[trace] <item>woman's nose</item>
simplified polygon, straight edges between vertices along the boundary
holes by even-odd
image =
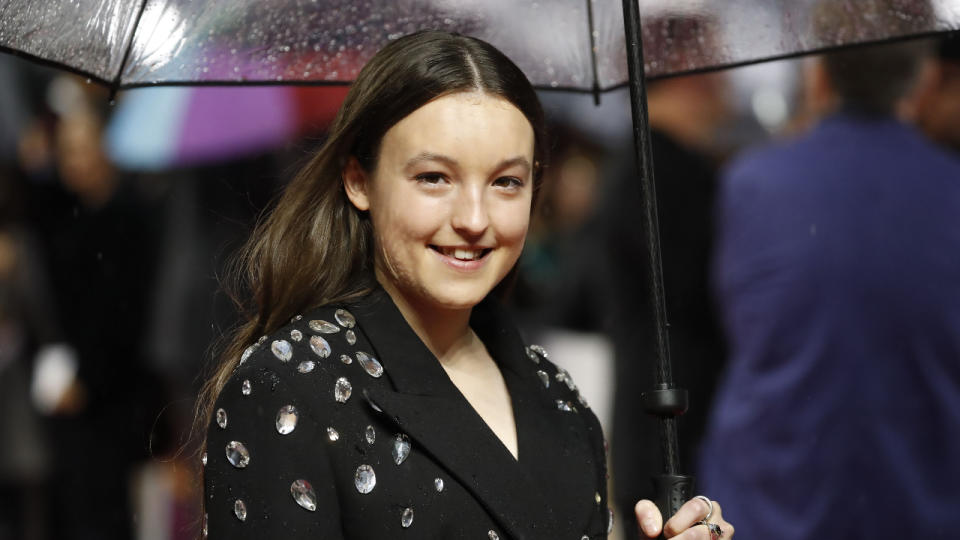
[[[489,215],[482,189],[466,188],[461,191],[460,195],[454,202],[454,207],[452,211],[452,228],[468,239],[474,239],[483,235],[489,226]]]

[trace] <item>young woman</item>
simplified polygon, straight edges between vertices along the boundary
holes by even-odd
[[[599,423],[567,374],[552,364],[541,347],[527,346],[497,304],[494,291],[510,275],[521,252],[540,179],[543,156],[542,112],[536,94],[521,71],[494,47],[473,38],[427,31],[389,43],[368,62],[348,94],[325,145],[290,185],[245,249],[246,280],[253,297],[250,320],[238,332],[216,376],[208,383],[202,402],[210,423],[204,456],[206,531],[213,538],[517,538],[606,538],[612,519],[607,508],[604,445]],[[707,513],[706,502],[694,499],[666,525],[667,533],[709,538],[708,528],[693,525]],[[651,537],[661,533],[661,516],[650,502],[640,502],[637,515]],[[716,509],[711,517],[727,539],[732,531]]]

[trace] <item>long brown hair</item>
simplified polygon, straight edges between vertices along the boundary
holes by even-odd
[[[197,402],[194,432],[203,434],[217,396],[238,364],[243,350],[262,336],[277,330],[295,315],[314,307],[362,296],[373,288],[373,230],[367,213],[358,211],[347,199],[340,177],[349,157],[354,156],[367,172],[374,171],[383,134],[399,121],[434,98],[461,91],[479,91],[508,100],[522,112],[535,130],[534,192],[539,190],[544,152],[543,113],[537,95],[521,70],[496,48],[479,39],[446,32],[429,31],[412,34],[393,41],[376,53],[360,72],[330,128],[328,137],[322,147],[292,180],[270,213],[258,224],[247,243],[235,255],[225,287],[237,305],[243,322],[227,337],[217,367],[202,388]]]

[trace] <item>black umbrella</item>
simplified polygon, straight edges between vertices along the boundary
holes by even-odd
[[[188,0],[50,0],[0,0],[0,49],[60,67],[109,86],[113,90],[159,85],[348,84],[366,61],[380,46],[401,35],[425,28],[444,29],[473,35],[491,42],[518,63],[539,88],[593,93],[597,100],[602,91],[628,85],[631,91],[635,145],[641,185],[643,222],[650,265],[650,288],[656,328],[657,386],[644,396],[648,410],[660,418],[665,472],[657,477],[660,510],[671,516],[692,493],[693,479],[678,472],[676,418],[687,409],[686,392],[673,387],[668,343],[653,176],[645,96],[645,79],[723,68],[858,44],[926,35],[960,29],[960,6],[953,0],[683,0],[553,0],[487,0],[478,3],[461,0],[209,0],[201,3]],[[686,15],[703,21],[703,31],[683,32],[673,26]],[[830,16],[829,32],[811,32],[816,16]]]

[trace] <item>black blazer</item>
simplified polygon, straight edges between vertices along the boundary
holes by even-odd
[[[462,395],[384,291],[378,290],[352,305],[320,307],[256,344],[223,388],[208,433],[205,461],[205,525],[211,538],[358,539],[432,538],[581,540],[606,537],[612,516],[608,516],[604,443],[598,421],[564,371],[549,362],[536,346],[527,349],[499,306],[488,299],[475,308],[470,324],[500,367],[512,401],[518,436],[517,461]]]

